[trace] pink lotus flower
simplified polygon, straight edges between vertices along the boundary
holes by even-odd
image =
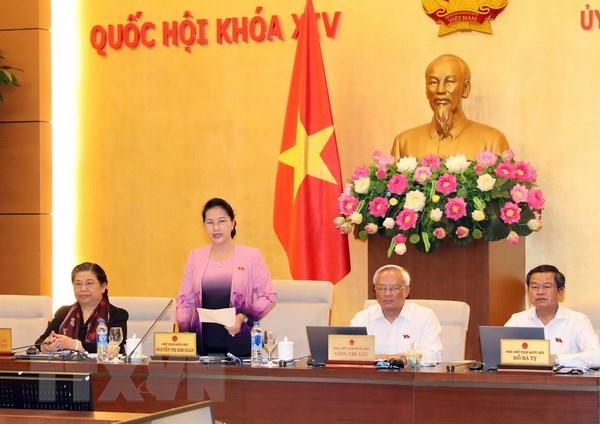
[[[436,182],[435,189],[438,192],[443,194],[447,196],[448,195],[456,190],[457,186],[457,181],[455,177],[450,174],[446,173],[440,176]]]
[[[495,163],[497,159],[497,155],[490,151],[485,150],[477,154],[476,158],[477,162],[485,167],[489,167],[495,164]]]
[[[528,194],[528,189],[524,186],[520,184],[516,184],[511,190],[510,193],[512,200],[517,203],[524,202],[528,201],[527,200]]]
[[[411,228],[415,228],[418,219],[416,214],[413,210],[404,208],[396,217],[396,223],[401,230],[406,230]]]
[[[433,171],[437,170],[441,165],[441,160],[438,156],[431,154],[429,154],[422,158],[421,163],[424,166],[428,167]]]
[[[516,170],[512,163],[508,161],[504,161],[497,166],[495,170],[495,174],[499,177],[510,179],[511,179],[515,178]]]
[[[500,217],[505,223],[510,224],[517,223],[520,219],[521,209],[516,203],[510,202],[506,202],[500,210]]]
[[[345,222],[345,223],[341,225],[339,229],[341,234],[345,235],[350,233],[352,230],[352,224],[348,222]]]
[[[380,168],[376,171],[375,176],[379,179],[385,179],[387,175],[387,171],[385,169],[381,168]]]
[[[512,231],[511,231],[507,237],[507,241],[511,244],[518,244],[519,238],[518,234],[516,232]]]
[[[514,151],[511,149],[507,150],[502,153],[502,158],[508,160],[510,160],[514,158]]]
[[[352,183],[346,183],[344,186],[343,192],[342,194],[344,195],[351,196],[351,193],[353,185]]]
[[[360,166],[355,169],[351,177],[351,178],[354,182],[360,178],[364,178],[369,176],[369,170],[367,166]]]
[[[339,199],[338,207],[341,214],[347,216],[356,211],[359,203],[359,199],[353,196],[342,194]]]
[[[378,227],[377,225],[373,223],[368,223],[370,224],[365,225],[364,230],[367,234],[374,234],[378,231]]]
[[[415,181],[416,181],[421,184],[422,184],[426,181],[431,177],[431,170],[427,167],[419,167],[415,170],[414,177]]]
[[[433,234],[436,238],[441,240],[442,239],[446,236],[446,232],[445,232],[444,228],[439,227],[434,229]]]
[[[469,234],[469,229],[463,226],[459,226],[455,232],[458,238],[466,238]]]
[[[484,173],[486,168],[482,165],[481,164],[477,164],[474,166],[474,170],[476,174],[480,175]]]
[[[519,181],[523,181],[534,182],[536,177],[535,171],[528,162],[521,162],[516,163],[515,170],[515,179]]]
[[[382,197],[376,197],[371,201],[370,201],[368,206],[370,214],[375,217],[380,217],[385,215],[389,209],[389,205],[386,198]]]
[[[373,153],[374,163],[379,167],[387,170],[390,167],[388,166],[394,163],[394,159],[392,155],[388,154],[383,154],[379,151],[376,151]]]
[[[545,206],[545,199],[541,190],[536,187],[534,187],[529,190],[527,200],[527,204],[533,209],[542,210]]]
[[[390,179],[387,185],[388,190],[393,194],[399,195],[404,193],[408,185],[408,181],[407,177],[403,174],[394,174]]]
[[[445,214],[448,219],[458,220],[466,215],[466,203],[463,197],[459,197],[457,198],[453,198],[449,199],[445,206]]]
[[[405,243],[407,239],[406,238],[403,234],[399,234],[394,237],[394,241],[396,244],[400,244]]]

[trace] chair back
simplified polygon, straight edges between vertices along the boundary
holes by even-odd
[[[466,302],[446,300],[418,299],[406,299],[406,301],[415,303],[433,310],[441,324],[441,332],[440,337],[443,347],[442,362],[453,362],[465,359],[466,337],[469,323],[470,313],[470,307]],[[377,303],[377,299],[367,299],[363,307],[366,308]]]
[[[112,305],[125,309],[129,314],[129,318],[127,324],[127,329],[128,337],[133,337],[135,333],[137,338],[142,338],[167,305],[173,299],[165,297],[141,297],[111,296],[110,301]],[[173,303],[142,344],[142,353],[145,355],[154,355],[154,338],[153,334],[156,332],[173,332],[176,319],[176,305],[174,300]]]
[[[304,357],[310,354],[305,326],[329,326],[330,312],[333,299],[333,284],[327,281],[307,280],[273,280],[274,287],[277,292],[277,303],[260,322],[262,330],[272,330],[276,332],[277,339],[281,341],[285,337],[294,342],[294,354],[296,358]]]
[[[600,336],[600,303],[582,302],[580,303],[566,303],[563,305],[574,311],[579,312],[585,314],[589,318],[591,322],[595,332]]]
[[[29,344],[33,345],[46,329],[49,322],[52,318],[52,300],[50,296],[30,295],[0,295],[0,328],[11,328],[12,332],[12,348],[24,346]]]

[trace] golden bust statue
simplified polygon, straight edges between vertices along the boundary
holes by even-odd
[[[489,150],[497,154],[501,154],[510,147],[503,133],[489,126],[467,119],[462,109],[462,99],[468,97],[471,89],[470,71],[466,62],[457,56],[446,54],[437,58],[430,63],[425,72],[426,82],[426,94],[434,114],[431,122],[408,130],[401,133],[395,138],[392,150],[392,154],[397,160],[401,157],[410,156],[421,158],[428,154],[435,154],[442,157],[461,154],[472,160],[481,150]]]

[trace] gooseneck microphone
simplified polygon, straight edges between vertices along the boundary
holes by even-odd
[[[153,329],[156,325],[162,318],[175,300],[171,299],[158,317],[154,321],[150,327],[143,336],[138,343],[125,358],[124,361],[126,363],[131,363],[132,361],[131,357],[139,346],[143,343]]]
[[[43,343],[34,344],[30,344],[14,348],[12,348],[12,352],[16,352],[21,350],[26,349],[28,350],[33,347],[39,350],[42,345],[47,345],[51,343],[49,342],[41,342]]]

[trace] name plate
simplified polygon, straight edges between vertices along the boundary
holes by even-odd
[[[501,359],[501,364],[509,365],[548,366],[550,363],[550,340],[533,340],[511,339],[500,339]]]
[[[196,333],[164,333],[158,332],[154,334],[154,355],[161,356],[196,356]]]
[[[362,361],[375,362],[375,357],[374,349],[375,341],[375,337],[372,335],[342,335],[330,334],[328,337],[328,361]]]
[[[10,328],[0,328],[0,355],[12,355],[12,332]]]

